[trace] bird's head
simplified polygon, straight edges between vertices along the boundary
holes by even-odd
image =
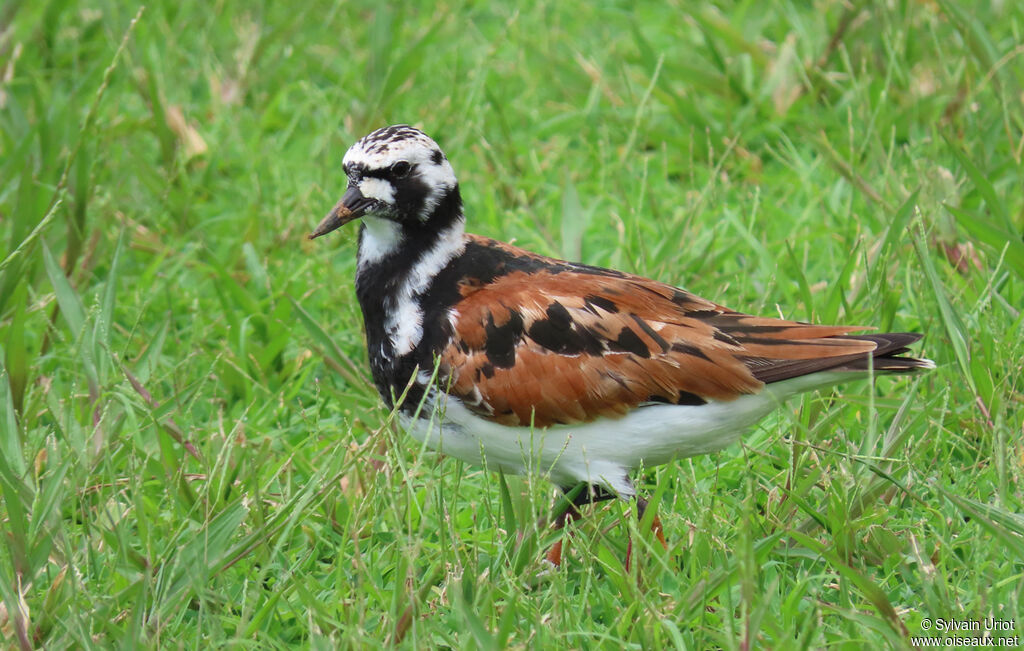
[[[371,216],[399,224],[414,223],[424,224],[429,221],[440,203],[446,198],[457,194],[457,181],[449,161],[436,143],[420,130],[407,125],[395,125],[376,130],[357,141],[346,153],[343,160],[343,168],[348,178],[347,191],[310,235],[310,239],[324,235],[355,219]]]

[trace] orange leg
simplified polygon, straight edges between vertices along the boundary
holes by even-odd
[[[557,514],[554,521],[554,529],[563,530],[566,524],[574,521],[582,517],[581,506],[615,498],[616,496],[598,487],[588,486],[582,486],[579,491],[570,501],[566,509]],[[561,565],[563,553],[567,543],[567,533],[563,533],[562,538],[555,542],[544,558],[556,567]],[[563,492],[568,494],[577,488],[572,487],[568,489],[562,488]]]
[[[562,537],[554,543],[546,555],[546,560],[556,567],[561,565],[563,550],[567,541],[568,532],[563,532]],[[555,530],[563,530],[567,522],[572,522],[583,515],[574,505],[570,505],[570,507],[557,516],[554,524]]]

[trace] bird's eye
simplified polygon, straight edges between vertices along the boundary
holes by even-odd
[[[391,173],[396,178],[402,178],[408,175],[411,169],[411,164],[407,161],[398,161],[391,166]]]

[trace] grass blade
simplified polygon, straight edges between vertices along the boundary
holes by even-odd
[[[6,463],[10,465],[14,474],[19,477],[23,476],[26,470],[25,462],[23,456],[21,434],[16,414],[7,370],[4,368],[0,374],[0,455]]]
[[[1009,550],[1020,560],[1024,560],[1024,516],[953,493],[940,486],[934,485],[936,490],[966,515],[978,523],[992,534]]]
[[[74,338],[78,339],[83,333],[86,321],[83,307],[79,298],[70,284],[67,278],[44,242],[43,247],[43,253],[45,268],[54,289],[60,311]]]
[[[862,573],[847,564],[833,551],[825,548],[822,544],[806,535],[795,530],[788,533],[802,545],[818,554],[829,563],[830,567],[849,580],[858,588],[900,638],[907,638],[909,633],[905,625],[885,593]]]
[[[932,258],[929,253],[924,233],[918,227],[916,236],[913,241],[918,257],[939,309],[940,317],[946,333],[951,342],[954,354],[963,376],[971,387],[973,393],[977,393],[971,371],[969,350],[966,329],[957,311],[953,307],[946,293],[945,287],[938,277]]]

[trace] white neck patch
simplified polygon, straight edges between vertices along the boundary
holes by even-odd
[[[465,247],[464,232],[464,223],[460,218],[440,234],[434,246],[422,254],[410,270],[408,276],[395,295],[385,299],[386,316],[385,329],[396,356],[401,356],[413,351],[420,341],[423,333],[423,312],[416,298],[426,291],[433,279],[453,258],[462,253]]]

